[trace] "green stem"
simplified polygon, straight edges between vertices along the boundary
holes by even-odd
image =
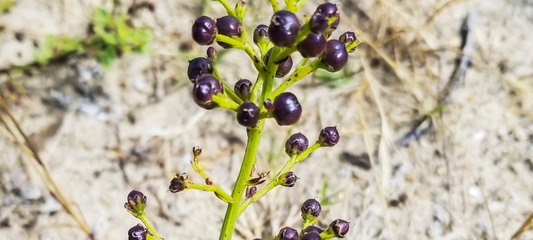
[[[276,1],[278,0],[269,0],[269,1],[271,4],[274,12],[279,11],[281,9],[278,2]]]
[[[266,99],[269,98],[272,92],[273,85],[275,81],[275,76],[279,65],[274,63],[274,60],[278,53],[279,53],[280,49],[279,47],[274,47],[269,58],[269,60],[267,64],[268,69],[267,67],[266,77],[263,82],[263,86],[261,100],[260,106],[263,106]]]
[[[296,8],[294,1],[295,0],[285,0],[286,6],[288,11],[293,12],[295,12],[295,6]]]
[[[315,70],[318,69],[321,64],[321,62],[320,59],[316,60],[310,64],[297,70],[293,73],[274,90],[270,96],[275,97],[282,93],[289,87],[296,82],[300,80]]]
[[[313,145],[301,153],[292,157],[288,160],[284,166],[270,182],[264,187],[260,190],[255,193],[254,196],[243,201],[239,208],[239,217],[243,213],[246,208],[252,203],[258,200],[267,194],[271,190],[280,184],[281,181],[285,174],[290,171],[293,166],[307,158],[309,154],[319,148],[320,148],[320,144],[318,142]]]
[[[149,221],[147,216],[144,212],[142,215],[137,218],[142,221],[144,225],[148,230],[155,238],[159,240],[163,240],[163,238],[158,234],[153,226]]]
[[[261,91],[263,86],[264,78],[266,77],[265,74],[259,74],[254,85],[253,86],[251,93],[250,101],[256,103],[258,99],[261,94]],[[262,102],[261,104],[258,106],[261,106]]]
[[[321,239],[329,239],[334,238],[336,237],[334,233],[331,228],[328,228],[327,230],[321,233],[320,234]]]
[[[232,101],[222,94],[212,95],[212,101],[219,105],[220,107],[228,109],[236,112],[238,111],[239,105],[236,103]]]
[[[241,167],[239,174],[232,193],[233,203],[228,204],[228,206],[222,227],[219,239],[222,240],[231,240],[232,236],[239,213],[239,206],[244,193],[249,176],[253,168],[257,153],[264,125],[264,120],[260,120],[256,128],[247,128],[248,136],[247,146]]]
[[[226,10],[227,14],[231,16],[236,17],[236,15],[233,9],[226,0],[216,0],[219,2],[223,5]]]
[[[297,48],[296,47],[292,47],[290,48],[285,48],[280,52],[276,56],[274,60],[274,62],[279,62],[285,59],[297,50]]]
[[[234,101],[238,104],[240,104],[244,101],[239,97],[237,96],[233,90],[226,81],[222,79],[217,69],[215,64],[213,64],[214,76],[223,84],[225,93]]]
[[[316,218],[315,218],[311,220],[309,219],[307,219],[304,221],[302,229],[306,229],[307,227],[312,226],[316,223]]]
[[[234,202],[231,196],[224,191],[217,185],[208,185],[192,183],[188,183],[190,184],[187,184],[187,189],[195,189],[205,191],[215,192],[220,199],[228,203],[232,203]]]
[[[239,39],[228,37],[223,35],[217,34],[215,38],[216,41],[226,43],[230,45],[235,48],[240,49],[245,51],[252,61],[257,71],[261,74],[265,72],[266,68],[263,62],[260,57],[251,46],[248,46],[251,44],[246,44],[242,42],[244,40],[245,42],[249,42],[248,38],[246,37],[243,39]],[[247,36],[247,33],[243,35]]]

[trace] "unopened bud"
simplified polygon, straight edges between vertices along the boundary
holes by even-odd
[[[200,147],[196,146],[194,146],[192,152],[193,150],[193,154],[195,157],[199,157],[201,155],[202,151],[202,149]]]
[[[217,50],[213,47],[209,47],[206,52],[207,57],[213,64],[216,61],[217,57]]]
[[[247,10],[247,5],[245,1],[244,0],[241,0],[236,4],[235,8],[235,12],[237,19],[242,22],[246,14]]]
[[[284,175],[282,180],[281,181],[280,185],[287,187],[293,187],[298,179],[298,177],[291,171],[292,172],[288,172]]]
[[[332,147],[336,145],[339,141],[340,140],[340,136],[336,128],[337,127],[327,127],[323,129],[322,129],[319,135],[319,137],[318,141],[322,147]]]
[[[252,198],[255,194],[257,191],[257,187],[255,186],[253,186],[249,188],[248,189],[246,193],[246,197],[248,198]]]
[[[253,39],[254,43],[258,46],[263,45],[261,46],[266,46],[270,41],[268,35],[268,26],[261,24],[262,25],[258,25],[254,31],[253,35]]]
[[[305,220],[309,218],[317,218],[320,214],[321,210],[321,206],[319,202],[317,200],[313,199],[308,199],[302,204],[301,208],[302,218]]]
[[[147,238],[147,229],[142,226],[143,225],[138,224],[137,225],[129,229],[128,234],[128,240],[146,240]]]
[[[173,178],[170,183],[169,187],[169,191],[173,193],[176,193],[184,190],[185,188],[185,186],[183,182],[180,178]]]
[[[141,192],[139,191],[133,190],[128,194],[127,199],[127,201],[124,206],[128,211],[129,212],[136,217],[137,217],[143,214],[146,206],[147,199],[145,195]]]
[[[240,79],[235,83],[234,90],[238,97],[239,97],[244,101],[249,101],[250,95],[251,95],[252,83],[250,80],[246,79]]]
[[[295,133],[288,138],[285,144],[285,151],[287,155],[292,156],[295,154],[300,154],[300,153],[308,148],[308,139],[301,133]]]
[[[288,227],[285,227],[281,229],[276,237],[277,240],[298,240],[299,238],[298,231],[292,228]]]
[[[339,238],[344,238],[347,233],[348,233],[349,229],[349,222],[346,221],[341,219],[336,219],[338,220],[334,220],[329,226],[328,231],[332,231],[335,236]]]

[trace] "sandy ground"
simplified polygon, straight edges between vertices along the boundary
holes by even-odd
[[[335,88],[312,77],[290,88],[299,98],[304,110],[301,121],[292,127],[280,127],[268,121],[258,157],[258,170],[275,172],[287,160],[282,148],[286,138],[293,132],[302,132],[313,140],[323,126],[339,125],[343,140],[335,147],[318,151],[293,169],[300,179],[294,188],[277,189],[250,207],[238,223],[235,239],[272,238],[273,233],[285,225],[300,229],[299,206],[305,199],[319,197],[328,202],[318,224],[322,228],[337,217],[352,221],[349,239],[509,239],[533,210],[533,57],[533,41],[528,37],[533,30],[533,1],[434,1],[382,1],[343,1],[342,24],[335,37],[348,30],[359,32],[364,42],[351,57],[348,68],[354,75],[345,83]],[[151,27],[154,31],[153,56],[126,55],[105,70],[92,57],[76,56],[64,63],[31,69],[30,74],[12,74],[13,79],[28,91],[9,102],[14,114],[37,147],[42,158],[65,195],[78,207],[98,239],[124,239],[129,228],[138,222],[122,208],[130,189],[142,190],[148,197],[147,212],[159,233],[167,239],[216,239],[226,206],[211,194],[192,190],[174,194],[167,191],[172,172],[188,172],[193,180],[203,180],[188,166],[193,145],[204,149],[201,160],[214,181],[229,192],[240,166],[246,139],[245,130],[235,122],[232,112],[221,110],[206,111],[196,106],[190,96],[191,86],[186,78],[187,59],[203,55],[204,48],[194,45],[189,34],[191,22],[205,10],[212,17],[224,16],[223,9],[214,1],[209,9],[203,9],[200,1],[155,1],[155,13],[143,9],[134,18],[135,25]],[[48,192],[30,159],[3,130],[0,139],[0,236],[4,239],[87,239],[76,223]],[[0,69],[32,63],[36,47],[48,35],[84,36],[95,6],[111,9],[112,1],[71,1],[20,0],[10,12],[0,15]],[[475,47],[467,73],[452,90],[448,102],[439,113],[430,115],[434,126],[426,133],[404,146],[398,144],[421,116],[437,106],[438,96],[450,78],[460,49],[459,29],[468,12],[476,14],[471,32],[475,37]],[[239,78],[255,79],[252,64],[241,51],[229,50],[219,67],[226,81],[234,82]],[[249,28],[268,21],[271,10],[266,1],[250,1]],[[0,73],[1,93],[6,96],[9,77]],[[311,14],[316,4],[310,2],[298,15]],[[132,2],[122,0],[118,11],[125,12]],[[525,232],[519,240],[533,239],[533,232]],[[89,94],[79,95],[80,81]]]

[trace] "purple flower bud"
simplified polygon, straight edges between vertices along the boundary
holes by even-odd
[[[322,129],[319,135],[319,139],[318,140],[322,147],[332,147],[336,145],[339,141],[340,140],[340,136],[336,128],[337,127],[327,127],[323,129]]]
[[[349,229],[349,222],[346,221],[341,219],[336,219],[338,220],[334,220],[329,226],[329,227],[335,235],[336,237],[340,238],[344,238],[347,233],[348,233]]]
[[[309,226],[302,231],[302,235],[304,235],[308,233],[315,233],[320,234],[325,231],[323,230],[318,227],[314,226]]]
[[[293,187],[298,179],[298,177],[291,171],[292,172],[288,172],[284,175],[284,179],[283,179],[281,184],[280,185],[287,187]]]
[[[180,179],[181,178],[173,178],[170,183],[169,187],[169,191],[173,193],[176,193],[184,190],[185,188],[185,187],[183,183]]]
[[[267,110],[267,111],[272,112],[274,109],[275,108],[273,103],[270,99],[266,99],[264,102],[264,105]]]
[[[146,240],[147,238],[147,231],[142,225],[138,224],[137,225],[129,229],[128,234],[128,240]]]
[[[213,47],[209,47],[206,52],[207,57],[213,64],[216,61],[217,57],[217,50]]]
[[[306,233],[308,234],[302,235],[303,236],[299,239],[302,240],[322,240],[319,234],[312,232],[310,233]]]
[[[285,147],[285,151],[287,155],[291,156],[295,154],[300,154],[300,153],[308,148],[308,139],[303,134],[299,133],[294,133],[296,134],[291,135],[286,142]]]
[[[198,146],[194,146],[192,152],[193,150],[193,154],[195,157],[199,157],[201,155],[202,151],[202,149]]]
[[[279,232],[276,238],[276,239],[283,240],[299,240],[298,231],[292,228],[288,227],[283,227]]]
[[[270,41],[268,37],[268,26],[261,24],[262,25],[258,25],[254,31],[253,36],[253,41],[256,45],[263,44],[265,45]]]
[[[251,81],[247,79],[240,79],[235,83],[234,90],[237,96],[241,98],[244,101],[249,101],[249,100],[251,93],[252,85],[253,85]]]
[[[127,199],[127,201],[124,206],[127,210],[135,216],[136,215],[142,215],[146,206],[147,199],[145,195],[141,192],[139,191],[133,190],[128,194]]]
[[[248,189],[246,193],[246,197],[249,198],[253,197],[257,191],[257,187],[255,186],[253,186],[249,188]]]
[[[301,209],[302,216],[305,220],[309,216],[316,218],[318,217],[321,211],[321,206],[317,200],[313,199],[308,199],[302,204]]]

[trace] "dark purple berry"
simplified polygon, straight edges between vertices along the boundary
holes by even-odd
[[[256,126],[259,120],[260,109],[257,105],[251,102],[243,102],[239,107],[237,113],[237,120],[240,125],[247,127],[252,127]]]
[[[265,41],[269,41],[268,32],[268,26],[261,24],[262,25],[258,25],[254,31],[253,38],[253,42],[257,45]]]
[[[277,63],[274,64],[278,64],[278,67],[276,73],[276,77],[279,78],[286,76],[290,71],[292,69],[293,63],[292,58],[293,57],[289,56],[288,57]],[[272,50],[271,48],[265,55],[264,60],[265,58],[265,63],[268,63]]]
[[[303,134],[299,133],[295,133],[288,138],[285,144],[285,152],[290,156],[291,156],[295,154],[300,154],[300,153],[308,148],[308,139]]]
[[[252,84],[248,79],[240,79],[235,83],[234,90],[237,96],[238,96],[244,101],[248,101],[251,94]]]
[[[302,108],[295,95],[289,92],[284,92],[277,96],[274,100],[274,107],[273,114],[274,118],[278,124],[282,126],[285,125],[291,125],[297,123],[300,118],[302,112]]]
[[[215,102],[212,101],[212,96],[219,93],[223,93],[223,86],[220,81],[211,75],[206,75],[197,79],[196,83],[193,89],[193,98],[198,105],[203,108],[208,109],[212,109],[218,106]]]
[[[224,16],[224,17],[217,19],[216,26],[219,34],[229,37],[241,37],[241,24],[238,19],[232,16]],[[219,42],[217,42],[221,47],[226,48],[231,48],[231,45],[225,43]]]
[[[285,187],[292,187],[294,186],[296,182],[299,178],[291,171],[292,172],[287,172],[282,180],[280,185],[284,186]]]
[[[320,4],[316,9],[315,14],[323,15],[327,20],[335,16],[339,16],[340,14],[340,13],[336,5],[331,3],[322,3],[324,4]]]
[[[329,227],[335,235],[336,237],[340,238],[344,238],[347,233],[348,233],[349,229],[349,222],[345,221],[341,219],[336,219],[338,220],[334,220],[329,226]]]
[[[309,33],[306,38],[297,45],[298,50],[304,58],[318,57],[322,54],[326,46],[326,39],[323,34]]]
[[[135,215],[139,215],[143,213],[146,206],[147,198],[142,192],[134,190],[133,190],[128,194],[127,199],[127,201],[124,206],[128,211]]]
[[[309,25],[312,32],[317,33],[324,33],[328,28],[328,22],[325,16],[324,16],[320,14],[313,14],[310,20],[309,21]]]
[[[275,46],[282,47],[291,47],[296,43],[298,32],[301,26],[295,14],[289,11],[281,10],[274,13],[271,19],[269,28],[268,29],[268,35],[271,41]]]
[[[310,233],[306,233],[308,234],[302,235],[303,236],[299,239],[302,240],[321,240],[321,238],[319,234],[312,232]]]
[[[302,233],[303,234],[311,233],[312,232],[318,234],[320,234],[325,231],[319,228],[320,227],[313,226],[309,226],[303,230]]]
[[[209,47],[206,52],[206,55],[209,60],[213,63],[216,61],[217,55],[217,50],[213,47]]]
[[[142,225],[138,224],[137,225],[129,229],[128,234],[128,240],[146,240],[147,238],[147,229],[145,229]]]
[[[322,129],[319,135],[318,141],[322,147],[332,147],[336,145],[339,141],[340,140],[340,136],[336,127],[327,127],[323,129]]]
[[[317,201],[314,199],[308,199],[302,204],[301,209],[302,216],[307,216],[318,217],[321,211],[321,206],[318,201]]]
[[[288,227],[285,227],[281,229],[276,237],[276,239],[283,240],[299,240],[298,231],[292,228]]]
[[[169,187],[169,191],[173,193],[176,193],[184,190],[185,188],[185,187],[182,180],[179,178],[173,178],[170,183]]]
[[[216,34],[217,31],[215,23],[212,19],[206,16],[202,16],[198,18],[197,18],[193,24],[192,29],[192,34],[193,40],[197,43],[201,45],[208,45],[212,43],[214,41]]]
[[[334,22],[330,24],[328,29],[325,31],[330,33],[334,31],[338,26],[340,22],[340,12],[335,4],[329,3],[325,3],[318,6],[314,14],[315,15],[322,15],[328,20],[335,16],[338,18],[334,21]]]
[[[326,43],[326,47],[322,55],[322,62],[325,66],[325,69],[331,72],[336,72],[342,69],[346,64],[348,60],[348,54],[346,50],[345,45],[341,42],[337,40],[330,40]]]
[[[205,75],[209,75],[213,73],[213,69],[212,62],[209,60],[203,57],[199,57],[189,61],[188,71],[187,72],[189,80],[194,83],[198,78],[203,76]]]

